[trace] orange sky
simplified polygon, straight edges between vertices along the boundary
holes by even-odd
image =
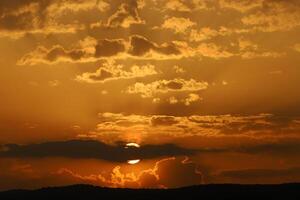
[[[300,95],[298,91],[300,70],[300,4],[298,0],[103,0],[0,0],[0,190],[16,188],[36,188],[45,186],[84,183],[113,187],[146,187],[165,188],[210,183],[276,183],[300,181]],[[140,148],[127,150],[124,146],[131,142],[139,144]],[[127,159],[141,159],[137,165],[128,165]]]

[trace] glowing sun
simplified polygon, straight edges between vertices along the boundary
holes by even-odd
[[[135,159],[137,160],[128,160],[127,163],[132,165],[136,164],[140,162],[140,159]]]
[[[140,148],[140,145],[136,143],[127,143],[125,147],[126,148]],[[128,160],[127,163],[132,165],[136,164],[140,162],[140,159],[135,159],[133,160]]]
[[[135,143],[127,143],[125,147],[126,148],[133,147],[138,148],[141,146],[139,144]]]

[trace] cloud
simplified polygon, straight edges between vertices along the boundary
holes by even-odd
[[[188,40],[192,42],[201,42],[214,39],[217,37],[223,36],[221,37],[228,36],[237,35],[249,33],[254,30],[244,28],[234,27],[236,28],[232,27],[221,26],[217,28],[213,28],[208,26],[207,27],[203,27],[200,29],[194,29],[196,28],[191,29],[189,36],[187,39]]]
[[[288,31],[294,29],[300,25],[299,19],[300,21],[300,14],[299,10],[300,6],[299,3],[295,3],[295,1],[283,1],[279,0],[279,1],[274,0],[272,1],[264,1],[263,9],[259,10],[253,14],[248,15],[243,17],[241,20],[243,24],[251,27],[252,29],[265,32],[284,31]]]
[[[209,83],[205,82],[199,82],[193,79],[188,80],[180,79],[174,79],[172,80],[161,80],[146,84],[139,82],[135,83],[133,86],[129,86],[129,87],[126,92],[130,94],[140,94],[142,98],[147,98],[155,96],[155,95],[160,93],[177,92],[198,91],[207,89]]]
[[[161,184],[169,188],[180,187],[188,186],[193,185],[199,185],[203,183],[203,177],[201,172],[197,170],[197,164],[194,163],[190,161],[189,162],[183,161],[179,165],[178,160],[173,159],[175,160],[167,162],[160,162],[158,166],[157,174],[159,174],[159,179]]]
[[[182,46],[181,48],[180,43],[173,42],[171,43],[165,43],[161,45],[159,45],[155,43],[150,41],[146,38],[138,35],[132,35],[130,39],[130,45],[129,54],[133,56],[141,56],[153,58],[158,57],[167,58],[170,56],[174,57],[179,56],[183,53]]]
[[[161,10],[164,11],[170,11],[183,12],[187,12],[189,13],[195,11],[201,10],[205,10],[209,9],[209,1],[205,0],[164,0],[162,1],[157,1],[155,2],[157,7],[160,7],[165,8]]]
[[[168,126],[173,125],[179,123],[179,122],[175,117],[171,116],[152,116],[151,118],[151,122],[150,122],[152,126]]]
[[[12,0],[14,1],[3,0],[5,1],[1,1],[0,5],[1,9],[0,10],[0,23],[1,31],[5,30],[9,31],[18,30],[28,30],[36,28],[40,28],[43,25],[44,21],[44,15],[43,11],[47,6],[50,2],[49,0],[45,1],[42,3],[36,0],[28,0],[20,1]]]
[[[18,61],[18,65],[34,65],[40,63],[50,64],[54,64],[58,62],[72,62],[76,63],[85,62],[94,62],[100,59],[105,58],[116,56],[126,51],[126,41],[119,39],[103,39],[97,40],[92,37],[86,37],[85,39],[81,40],[70,49],[68,50],[63,47],[59,45],[56,45],[49,49],[42,46],[37,47],[37,49],[25,55]]]
[[[201,42],[199,45],[194,46],[182,41],[175,41],[159,44],[155,43],[140,35],[133,35],[129,37],[129,40],[121,39],[103,39],[97,40],[92,37],[87,37],[80,41],[71,48],[67,49],[59,45],[56,45],[48,49],[42,46],[37,47],[35,50],[24,55],[17,63],[19,65],[35,65],[39,63],[50,64],[55,64],[59,62],[66,62],[79,63],[94,62],[109,58],[123,60],[127,59],[146,60],[174,60],[186,58],[205,57],[213,59],[220,59],[229,58],[235,56],[239,56],[244,59],[252,59],[262,57],[271,57],[275,58],[285,56],[285,53],[270,51],[262,51],[260,46],[248,40],[241,38],[237,42],[240,52],[229,51],[228,48],[225,48],[212,42],[206,43],[201,41],[209,39],[218,35],[225,35],[229,34],[226,28],[218,30],[209,29],[201,29],[201,33],[198,33],[189,39],[197,38],[196,42]],[[198,37],[198,34],[202,34],[203,36]]]
[[[262,8],[263,6],[264,0],[229,0],[220,0],[219,3],[221,8],[233,9],[242,12],[247,12],[253,9],[255,9]]]
[[[209,27],[204,27],[199,30],[192,29],[190,35],[189,40],[192,41],[199,42],[211,39],[219,35],[224,35],[217,30],[213,29]]]
[[[171,18],[167,18],[162,25],[162,28],[167,29],[173,30],[176,33],[184,33],[192,27],[196,25],[196,23],[187,18],[180,17],[169,17]]]
[[[277,58],[286,55],[285,53],[282,53],[270,51],[261,51],[262,47],[250,40],[248,40],[242,37],[243,38],[239,38],[238,43],[239,48],[240,50],[240,54],[241,58],[245,59],[264,58],[268,58],[266,57],[273,58]]]
[[[287,117],[268,114],[248,115],[216,115],[206,116],[196,115],[184,116],[160,115],[139,115],[119,113],[99,113],[99,122],[95,130],[85,135],[78,135],[78,137],[87,138],[100,138],[104,140],[114,141],[119,140],[136,140],[141,141],[144,139],[154,135],[167,136],[172,139],[177,138],[182,138],[194,136],[213,137],[218,137],[218,138],[231,136],[240,137],[247,137],[257,139],[268,138],[272,138],[276,141],[283,137],[293,137],[298,138],[297,134],[300,129],[299,117]],[[109,137],[111,134],[115,134],[113,138]],[[239,151],[248,151],[245,149],[239,149]],[[130,133],[139,133],[134,135]]]
[[[180,0],[168,0],[165,5],[166,9],[171,10],[183,12],[189,12],[192,10],[187,6],[189,5],[184,4],[186,3]]]
[[[234,56],[234,55],[235,54],[223,49],[221,46],[217,46],[216,44],[212,43],[201,43],[197,48],[197,53],[198,53],[205,57],[209,57],[215,59],[228,58]]]
[[[99,141],[85,140],[69,140],[71,141],[66,141],[48,142],[44,143],[23,145],[13,144],[8,144],[4,145],[4,151],[0,151],[0,157],[5,158],[32,158],[63,157],[67,158],[82,159],[97,159],[109,161],[114,162],[126,162],[133,159],[155,159],[163,157],[175,156],[192,155],[196,153],[196,150],[179,147],[173,144],[153,145],[144,145],[139,148],[127,148],[123,145],[114,146],[103,143]]]
[[[24,0],[20,1],[16,0],[3,0],[0,4],[0,36],[3,36],[15,38],[19,38],[23,36],[28,33],[33,33],[31,34],[40,33],[44,34],[55,33],[74,33],[85,28],[81,22],[65,22],[62,19],[64,14],[68,13],[66,12],[74,13],[82,11],[91,11],[96,10],[102,12],[108,10],[109,4],[105,1],[101,1],[93,0],[89,1],[79,0],[66,0],[62,3],[58,1],[54,0],[46,0],[42,1],[34,0]]]
[[[176,64],[173,68],[173,69],[175,72],[176,73],[180,74],[181,73],[185,73],[186,71],[181,67],[177,65]]]
[[[125,70],[123,65],[116,65],[114,61],[109,61],[105,63],[95,72],[86,72],[81,75],[77,76],[76,79],[77,81],[89,83],[102,83],[106,81],[118,80],[123,79],[130,79],[148,76],[154,75],[158,74],[158,73],[153,65],[142,65],[144,66],[133,65],[129,70]]]
[[[164,43],[160,45],[148,40],[147,38],[137,35],[131,35],[128,41],[121,39],[103,39],[97,40],[94,38],[89,36],[81,40],[70,49],[65,48],[60,45],[56,45],[48,49],[42,46],[37,47],[35,50],[26,54],[18,61],[18,65],[35,65],[39,63],[50,64],[55,64],[59,62],[70,62],[75,63],[94,62],[99,60],[108,58],[125,59],[131,58],[132,59],[157,60],[179,59],[185,57],[195,56],[195,54],[188,44],[184,42],[175,41],[168,43]]]
[[[62,169],[58,171],[59,175],[71,176],[84,182],[93,180],[92,184],[104,186],[123,188],[171,188],[188,186],[193,185],[198,185],[203,183],[203,178],[201,172],[197,170],[197,164],[190,161],[185,163],[185,160],[173,157],[160,160],[155,163],[154,167],[147,169],[142,170],[137,173],[129,173],[123,172],[121,166],[117,166],[110,172],[111,176],[107,177],[101,174],[96,174],[88,176],[83,176],[79,174],[75,173],[70,170],[66,169]]]
[[[169,104],[173,105],[175,104],[182,103],[186,106],[190,106],[191,104],[196,102],[202,100],[202,99],[199,95],[194,93],[189,93],[187,97],[182,98],[174,97],[176,96],[171,96],[168,100]]]
[[[110,9],[110,4],[103,0],[102,1],[92,0],[87,1],[85,0],[65,0],[64,3],[61,3],[57,1],[53,1],[53,2],[47,9],[51,17],[54,17],[58,15],[62,15],[67,12],[73,12],[86,11],[97,10],[101,12],[104,12]]]
[[[116,12],[108,19],[107,26],[112,27],[120,27],[127,28],[131,26],[133,24],[144,24],[145,22],[140,17],[138,11],[139,1],[137,0],[129,0],[128,2],[124,3],[121,4]]]
[[[98,41],[91,37],[86,37],[85,39],[81,40],[71,49],[66,49],[60,45],[56,45],[49,49],[42,46],[37,47],[35,50],[24,55],[17,63],[19,65],[35,65],[39,63],[52,64],[59,62],[85,62],[93,60],[93,62],[96,58],[96,51],[97,53],[96,47],[98,47],[98,55],[100,50],[100,47],[105,48],[103,45],[102,40]],[[113,44],[117,44],[116,49],[118,46],[118,41],[111,40],[113,41],[108,41],[104,42],[107,46],[109,51]],[[107,52],[106,55],[110,55]],[[114,52],[118,53],[117,51]],[[100,44],[100,46],[97,45]]]
[[[193,185],[197,185],[203,183],[203,178],[201,173],[198,169],[198,165],[187,158],[183,159],[183,158],[168,157],[154,162],[146,167],[141,165],[138,170],[127,170],[128,166],[122,165],[113,166],[112,168],[105,168],[100,164],[91,160],[75,160],[77,161],[64,160],[62,164],[57,165],[50,167],[46,163],[53,163],[54,159],[44,159],[40,161],[35,160],[35,161],[20,159],[0,159],[0,190],[7,190],[19,188],[28,189],[65,185],[86,184],[104,187],[123,188],[166,188],[179,187]],[[88,166],[91,164],[97,166],[98,170],[83,173],[82,170],[78,170],[78,166],[83,166]]]
[[[168,100],[170,104],[177,104],[179,102],[177,98],[173,96],[171,96]]]
[[[113,40],[105,39],[101,39],[103,40],[99,40],[95,47],[95,57],[99,58],[100,57],[109,57],[114,56],[120,53],[125,51],[125,46],[124,41],[120,39]]]
[[[240,147],[235,149],[235,151],[243,153],[252,154],[264,154],[284,156],[286,157],[290,156],[294,156],[294,155],[298,156],[300,152],[300,145],[298,141],[293,141],[291,142],[281,142],[283,143],[277,142],[269,143],[265,144],[261,144],[257,145]]]
[[[209,40],[215,37],[229,35],[233,33],[238,33],[245,32],[242,30],[230,30],[223,27],[219,31],[207,28],[201,29],[199,33],[195,30],[192,30],[190,37],[190,40],[197,42],[202,42],[194,49],[195,53],[202,56],[207,57],[214,59],[220,59],[229,58],[234,56],[238,56],[243,59],[266,58],[266,57],[273,58],[277,58],[286,55],[286,53],[282,53],[278,52],[262,50],[262,47],[249,40],[243,38],[239,38],[237,44],[239,51],[230,51],[220,45],[210,42],[209,44],[201,41]]]
[[[201,100],[202,98],[197,94],[191,93],[191,95],[190,93],[186,99],[184,99],[184,104],[187,106],[191,105],[193,103]]]
[[[263,58],[276,58],[281,57],[287,54],[283,53],[273,52],[260,52],[250,51],[246,51],[241,53],[241,57],[245,59]]]
[[[240,183],[271,183],[294,182],[295,179],[299,179],[300,175],[300,168],[296,167],[295,168],[271,169],[252,169],[230,170],[222,171],[216,175],[215,179],[219,179],[223,182]]]

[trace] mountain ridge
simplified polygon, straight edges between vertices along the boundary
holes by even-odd
[[[252,199],[256,198],[263,199],[261,198],[270,199],[300,199],[300,183],[287,183],[283,184],[279,184],[275,185],[269,184],[264,185],[260,184],[254,185],[224,184],[217,184],[201,185],[169,189],[149,189],[145,188],[141,189],[115,188],[108,188],[90,185],[81,184],[58,187],[49,187],[33,190],[24,190],[26,189],[4,191],[0,192],[0,199],[6,200],[25,199],[52,199],[57,198],[62,199],[105,199],[110,198],[114,199],[117,198],[126,200],[129,199],[168,199],[172,198],[177,199],[193,199],[197,198],[208,199]]]

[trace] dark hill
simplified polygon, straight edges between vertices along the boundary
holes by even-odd
[[[157,200],[162,199],[201,199],[208,200],[215,199],[230,200],[237,199],[241,200],[248,199],[255,199],[259,200],[264,199],[268,200],[279,199],[300,199],[300,184],[263,185],[240,185],[223,184],[219,185],[205,185],[188,187],[184,188],[163,190],[157,189],[118,189],[104,188],[87,185],[78,185],[62,187],[54,187],[35,190],[15,190],[0,192],[0,200],[9,200],[24,199],[33,200],[37,199],[46,200],[50,199],[53,200],[68,199],[72,200],[83,199],[87,200],[92,199],[112,199],[130,200],[141,199]]]

